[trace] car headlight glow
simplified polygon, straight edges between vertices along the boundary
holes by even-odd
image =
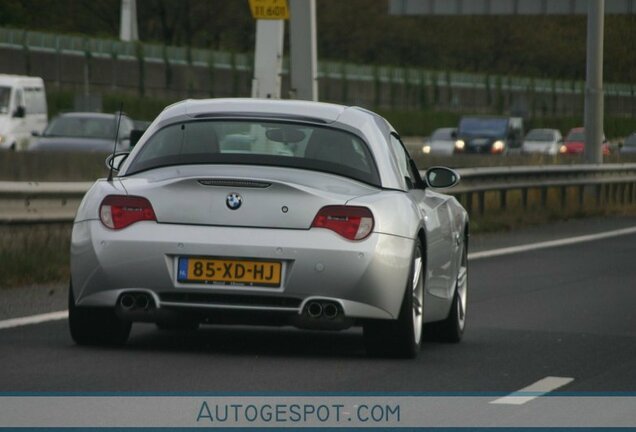
[[[459,139],[455,141],[455,145],[454,146],[456,151],[463,151],[465,147],[465,141],[460,139]]]
[[[429,145],[424,145],[422,148],[422,152],[425,154],[430,154],[431,150],[431,146]]]
[[[503,151],[505,147],[505,145],[504,141],[500,140],[498,140],[494,142],[492,146],[492,152],[495,153],[499,153]]]

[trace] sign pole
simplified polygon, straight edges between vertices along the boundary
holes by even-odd
[[[283,51],[284,20],[266,20],[258,19],[256,25],[256,41],[254,71],[254,76],[252,84],[252,97],[257,98],[263,98],[280,99],[281,95],[281,82]]]
[[[250,9],[253,17],[256,21],[256,41],[254,65],[254,75],[252,83],[252,98],[281,99],[281,82],[283,55],[283,44],[285,20],[289,18],[289,11],[286,0],[250,0]]]
[[[136,0],[121,0],[120,25],[120,40],[125,41],[137,41],[138,39],[137,15]]]
[[[587,55],[584,128],[585,126],[585,151],[584,158],[587,163],[598,164],[603,163],[602,146],[603,136],[604,114],[603,69],[604,10],[604,0],[589,0],[588,4],[587,31]]]
[[[316,0],[290,0],[291,17],[290,22],[290,46],[291,92],[290,97],[295,99],[318,101],[317,62],[316,16]]]

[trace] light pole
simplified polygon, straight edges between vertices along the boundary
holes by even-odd
[[[603,135],[604,113],[603,70],[604,11],[605,0],[589,0],[588,4],[587,29],[587,55],[585,101],[585,116],[584,120],[585,132],[585,152],[584,156],[587,163],[600,164],[603,160],[602,147]]]

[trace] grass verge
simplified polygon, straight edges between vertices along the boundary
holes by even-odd
[[[71,224],[42,224],[40,225],[0,225],[0,263],[0,288],[29,285],[29,284],[68,281],[70,272],[69,267],[69,256]]]
[[[619,203],[617,197],[604,196],[604,202],[599,206],[596,202],[596,197],[591,193],[586,192],[577,187],[570,187],[566,189],[565,201],[563,201],[561,188],[549,188],[547,192],[545,207],[541,204],[541,193],[539,189],[528,190],[527,203],[524,208],[522,194],[520,190],[509,191],[506,196],[506,208],[501,208],[501,195],[495,191],[487,192],[484,197],[484,211],[482,215],[478,213],[473,201],[473,208],[468,210],[471,216],[471,233],[486,232],[509,231],[527,226],[544,224],[552,222],[596,216],[631,216],[636,215],[636,204],[630,204],[625,199],[623,204]],[[466,208],[466,203],[462,203]]]

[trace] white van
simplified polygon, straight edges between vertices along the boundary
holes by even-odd
[[[46,98],[44,84],[42,78],[24,76],[0,74],[0,149],[24,150],[28,148],[33,132],[40,134],[46,128],[48,119]]]

